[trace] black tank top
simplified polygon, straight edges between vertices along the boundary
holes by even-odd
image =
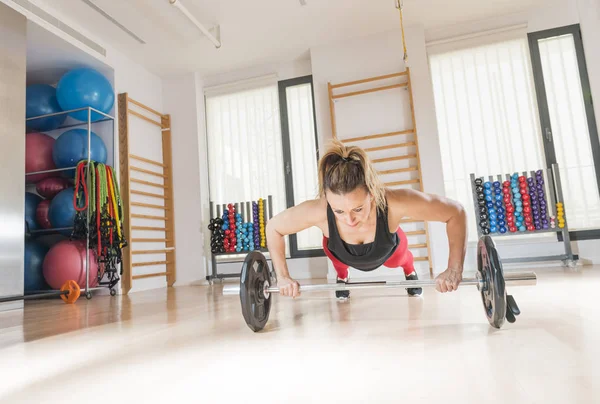
[[[399,238],[396,232],[392,233],[389,232],[388,224],[387,205],[383,213],[377,208],[377,218],[375,239],[374,242],[362,244],[349,244],[342,240],[337,228],[335,216],[331,208],[328,203],[327,208],[327,217],[328,221],[329,237],[327,246],[335,258],[349,266],[362,271],[371,271],[383,265],[395,251],[399,244]]]

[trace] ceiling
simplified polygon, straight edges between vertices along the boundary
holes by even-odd
[[[94,68],[102,73],[112,81],[112,72],[109,66],[106,65],[92,56],[84,52],[33,22],[28,21],[27,30],[27,84],[45,83],[46,84],[56,84],[64,73],[72,69],[85,66]]]
[[[398,29],[399,19],[394,0],[303,0],[307,4],[303,7],[300,0],[179,0],[205,27],[220,26],[222,46],[219,50],[186,18],[166,0],[90,0],[147,43],[142,45],[81,0],[52,0],[47,3],[97,36],[160,76],[195,71],[208,75],[268,63],[276,63],[308,58],[310,48],[321,44]],[[406,26],[422,24],[427,30],[524,11],[545,0],[404,0],[404,20]]]

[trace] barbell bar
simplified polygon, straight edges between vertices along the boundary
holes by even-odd
[[[511,323],[515,322],[520,311],[513,296],[506,294],[506,283],[518,285],[536,285],[538,276],[533,272],[524,272],[504,274],[501,261],[492,238],[488,235],[482,235],[477,244],[477,265],[475,278],[464,278],[459,285],[475,285],[480,293],[485,313],[490,325],[496,328],[501,328],[505,320]],[[225,286],[221,292],[225,295],[239,295],[243,316],[249,328],[256,332],[262,330],[268,321],[271,305],[271,294],[280,292],[279,288],[271,285],[271,272],[267,261],[263,254],[254,250],[247,255],[242,266],[239,286]],[[401,288],[436,287],[436,280],[400,280],[394,281],[300,285],[300,292],[333,291],[342,291],[358,289],[381,288]]]
[[[346,291],[360,289],[385,288],[405,288],[436,287],[436,280],[407,280],[405,281],[387,281],[347,283],[315,284],[300,285],[299,290],[302,293],[310,292],[333,291]],[[512,273],[504,274],[505,282],[510,283],[514,286],[535,286],[537,282],[537,275],[533,272],[516,272]],[[476,278],[463,278],[459,286],[476,286],[480,292],[485,286],[483,280]],[[240,295],[240,285],[230,285],[223,287],[222,295]],[[280,289],[274,286],[270,286],[268,282],[265,282],[263,292],[266,296],[271,293],[279,293]]]
[[[60,297],[66,304],[72,304],[76,302],[80,296],[81,292],[78,283],[73,280],[69,280],[63,284],[60,290],[52,291],[43,291],[40,293],[1,297],[0,302],[1,303],[23,300],[31,300],[48,298],[53,297]]]

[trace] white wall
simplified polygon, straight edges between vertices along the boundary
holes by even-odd
[[[203,77],[202,87],[208,87],[215,86],[267,75],[276,74],[279,80],[283,80],[291,78],[303,76],[311,74],[311,61],[308,59],[303,59],[290,62],[285,62],[273,64],[267,64],[244,69],[224,72],[220,74]]]
[[[382,34],[319,46],[311,49],[312,72],[314,85],[317,126],[319,138],[326,141],[332,137],[327,85],[328,82],[337,83],[343,82],[390,73],[398,72],[404,70],[404,64],[402,60],[401,39],[398,32],[389,32]],[[363,119],[368,120],[367,115]]]
[[[24,293],[24,240],[25,168],[23,162],[25,158],[25,143],[23,135],[25,131],[25,94],[23,90],[26,78],[26,20],[20,15],[2,4],[0,4],[0,81],[0,151],[0,184],[2,191],[0,202],[0,221],[2,225],[0,236],[0,297],[19,295]],[[0,303],[0,311],[23,307],[23,301]]]
[[[330,139],[332,135],[327,82],[333,84],[404,71],[406,66],[403,60],[402,40],[400,31],[392,31],[367,37],[325,45],[311,49],[312,70],[315,87],[315,103],[319,135],[322,145]],[[409,27],[405,32],[409,55],[408,67],[410,67],[413,97],[421,160],[423,185],[426,192],[443,193],[443,182],[440,175],[441,167],[439,145],[434,111],[431,107],[433,98],[428,70],[425,49],[425,34],[422,27]],[[338,138],[343,138],[408,129],[412,128],[408,95],[402,88],[336,101],[335,107]],[[444,225],[432,224],[430,238],[433,245],[446,243]],[[351,278],[369,277],[383,277],[393,274],[392,270],[382,268],[376,273],[364,273],[357,271],[351,271]],[[408,154],[413,150],[407,148],[402,150],[394,149],[392,153]],[[419,272],[427,272],[427,262],[417,265]],[[438,253],[434,258],[434,265],[441,260],[443,266],[445,258]],[[395,83],[379,81],[369,87],[381,86]],[[426,250],[414,250],[415,256],[426,256]],[[416,225],[408,224],[402,227],[408,231],[417,229]],[[411,238],[411,243],[425,242],[423,237]],[[362,88],[352,87],[339,92],[356,91]],[[407,179],[403,178],[387,178],[383,181],[393,181]],[[335,273],[329,264],[329,276],[333,277]],[[363,142],[361,146],[366,147],[377,146]],[[398,138],[398,142],[403,142],[411,138]],[[380,166],[380,169],[397,168]],[[374,157],[389,157],[382,154]]]
[[[161,78],[149,72],[141,65],[134,62],[116,50],[109,50],[106,59],[107,63],[114,68],[115,82],[115,90],[116,94],[127,92],[133,98],[145,104],[158,111],[167,113],[163,111],[162,90],[163,86]]]
[[[202,227],[202,207],[200,186],[202,170],[200,166],[199,153],[199,114],[201,110],[197,93],[196,75],[192,73],[175,77],[165,78],[163,82],[164,86],[163,93],[164,109],[171,114],[173,169],[173,183],[175,195],[174,208],[175,213],[176,243],[177,277],[176,285],[188,284],[203,279],[205,274],[204,245]]]

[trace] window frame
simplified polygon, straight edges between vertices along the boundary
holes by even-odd
[[[528,38],[531,63],[540,121],[542,142],[544,147],[546,162],[548,167],[557,162],[554,144],[551,139],[552,129],[540,53],[538,41],[542,39],[563,35],[572,34],[574,42],[587,119],[590,142],[595,169],[598,188],[600,191],[600,142],[593,104],[592,96],[581,31],[579,24],[565,26],[528,33]],[[600,239],[600,229],[569,231],[571,241]],[[558,233],[558,240],[562,242],[562,234]],[[550,138],[544,134],[550,133]]]
[[[291,154],[291,147],[287,105],[287,88],[303,84],[311,84],[311,89],[312,103],[314,122],[315,144],[316,148],[315,153],[317,164],[319,159],[319,148],[316,115],[313,75],[307,75],[299,77],[278,81],[279,101],[283,156],[285,186],[286,194],[287,208],[295,206],[293,180],[293,168]],[[304,250],[298,250],[297,234],[289,234],[289,254],[291,259],[298,258],[323,257],[326,255],[321,247]]]

